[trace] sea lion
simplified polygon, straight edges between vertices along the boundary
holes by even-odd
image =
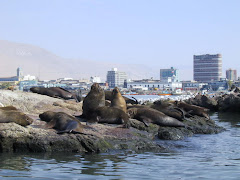
[[[33,121],[33,119],[32,119],[25,114],[19,111],[14,109],[14,107],[10,106],[12,107],[5,107],[5,109],[0,108],[0,123],[8,123],[13,122],[22,126],[26,126],[31,124]]]
[[[105,106],[105,94],[103,90],[99,85],[98,83],[94,83],[91,87],[91,89],[90,91],[84,99],[82,108],[83,112],[81,116],[82,118],[91,119],[93,114],[97,108]]]
[[[126,104],[139,104],[139,103],[136,98],[132,97],[130,98],[123,96],[122,96],[126,102]],[[104,91],[105,93],[105,99],[111,101],[112,99],[112,91]]]
[[[159,111],[151,108],[131,108],[129,109],[128,110],[128,115],[132,118],[136,119],[142,122],[147,126],[148,126],[148,123],[153,123],[162,126],[179,127],[185,127],[185,125],[181,122],[174,118],[170,117]]]
[[[66,100],[71,99],[75,99],[78,103],[81,98],[77,97],[77,95],[70,92],[62,88],[58,87],[52,87],[48,88],[40,87],[34,87],[30,88],[30,90],[31,92],[40,94],[45,95],[56,98],[62,98]]]
[[[197,115],[203,117],[204,117],[209,120],[210,118],[208,114],[206,113],[210,110],[209,109],[194,105],[192,105],[179,101],[175,101],[176,106],[182,109],[188,113],[193,115]]]
[[[62,133],[82,133],[83,125],[74,117],[63,112],[56,112],[48,111],[39,115],[39,118],[43,121],[47,122],[47,126],[48,128],[52,128],[57,130],[59,134]]]
[[[130,124],[128,116],[125,112],[118,108],[112,107],[108,107],[104,106],[96,109],[93,115],[91,120],[87,121],[90,122],[106,123],[113,124],[124,124],[124,127],[128,128]]]
[[[112,94],[111,107],[117,108],[123,110],[126,114],[127,108],[126,102],[125,100],[122,96],[118,88],[116,87],[112,90]]]
[[[185,119],[186,112],[182,110],[183,109],[177,107],[172,101],[155,101],[150,107],[159,111],[163,113],[168,116],[175,118],[181,121]]]

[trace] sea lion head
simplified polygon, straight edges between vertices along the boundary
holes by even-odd
[[[134,118],[134,117],[137,113],[137,108],[130,108],[127,110],[127,114],[129,118]]]
[[[42,121],[49,122],[51,121],[56,113],[52,111],[47,111],[39,115],[39,117]]]
[[[31,87],[30,90],[31,92],[35,93],[39,92],[40,88],[41,87]]]
[[[98,92],[100,92],[102,89],[98,83],[94,83],[91,87],[91,91]]]
[[[180,103],[181,102],[176,100],[175,102],[174,102],[177,107]]]
[[[18,123],[24,126],[30,125],[33,121],[34,120],[25,114],[21,112],[20,113],[18,116],[19,116],[20,123]]]
[[[112,91],[112,96],[115,96],[121,94],[118,88],[119,87],[115,87]]]

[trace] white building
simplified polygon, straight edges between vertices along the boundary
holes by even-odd
[[[36,80],[36,77],[35,76],[27,75],[23,77],[23,81],[29,81]]]
[[[95,77],[90,77],[90,82],[93,83],[101,83],[101,78],[97,76],[93,76]]]
[[[139,80],[141,81],[137,81],[129,82],[127,84],[127,88],[130,89],[138,89],[147,90],[156,88],[160,90],[168,90],[173,91],[177,89],[182,89],[182,83],[180,82],[169,82],[153,81],[155,80],[151,81]]]
[[[127,81],[127,76],[125,72],[121,72],[117,71],[117,68],[112,68],[112,70],[107,72],[107,83],[108,83],[110,88],[118,87],[122,87],[124,86],[124,82]]]

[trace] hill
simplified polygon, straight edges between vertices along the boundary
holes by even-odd
[[[33,45],[11,42],[3,40],[0,40],[0,60],[1,64],[0,69],[0,77],[15,76],[16,74],[16,70],[19,66],[23,71],[24,75],[30,74],[38,77],[42,80],[51,79],[55,79],[65,77],[70,77],[76,79],[82,79],[86,78],[88,79],[92,76],[100,76],[102,80],[105,80],[106,78],[107,71],[111,70],[112,67],[117,67],[119,71],[123,71],[127,73],[129,79],[135,79],[152,78],[159,79],[159,70],[150,68],[145,65],[133,64],[118,64],[106,62],[101,62],[92,60],[74,59],[69,59],[60,57],[42,48]]]

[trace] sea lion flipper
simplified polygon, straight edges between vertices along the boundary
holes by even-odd
[[[185,120],[185,115],[184,111],[180,108],[176,107],[172,108],[180,112],[181,112],[183,120],[184,118]]]
[[[149,128],[149,123],[147,123],[144,119],[143,122],[147,128],[148,126]]]
[[[45,127],[48,129],[50,129],[54,127],[56,123],[56,121],[54,120],[52,120],[46,124]]]
[[[141,121],[144,123],[146,127],[149,127],[149,123],[151,122],[151,119],[147,118],[149,117],[144,116],[140,116]]]

